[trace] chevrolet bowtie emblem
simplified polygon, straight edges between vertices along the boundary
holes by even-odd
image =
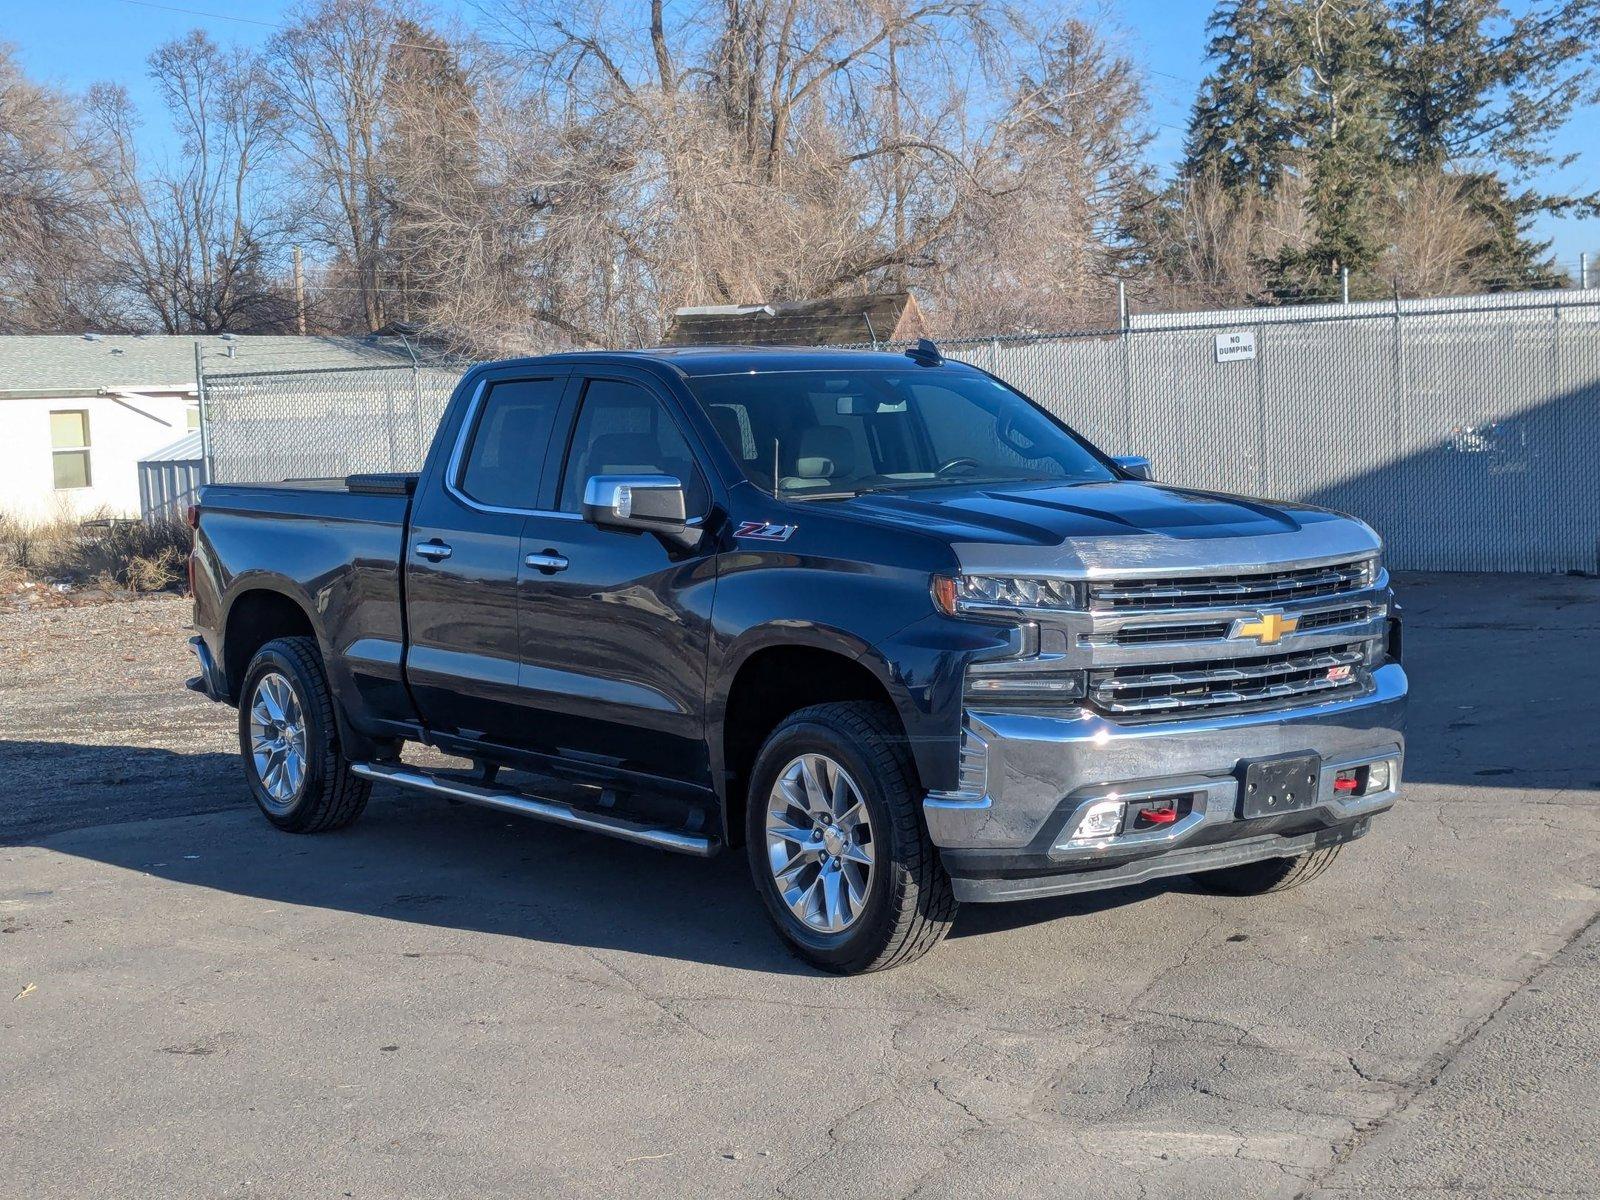
[[[1275,612],[1263,612],[1253,619],[1241,619],[1235,621],[1229,635],[1232,639],[1253,638],[1263,645],[1273,645],[1280,641],[1283,636],[1298,629],[1299,618]]]

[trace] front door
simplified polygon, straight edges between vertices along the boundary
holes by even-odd
[[[519,685],[521,649],[518,584],[522,568],[522,536],[528,515],[538,504],[553,432],[557,427],[567,377],[565,371],[486,377],[471,401],[441,476],[418,487],[406,552],[406,585],[408,630],[407,675],[424,722],[442,737],[525,745],[529,727],[525,697]]]
[[[666,474],[684,482],[690,520],[704,517],[711,504],[708,484],[669,399],[646,373],[609,368],[573,377],[579,405],[555,501],[557,513],[530,515],[523,532],[521,689],[542,709],[541,736],[548,740],[548,751],[637,775],[710,786],[703,725],[707,655],[717,559],[709,544],[689,553],[650,535],[605,531],[580,520],[584,481],[595,474]]]

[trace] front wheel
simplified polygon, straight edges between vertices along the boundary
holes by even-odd
[[[370,792],[370,782],[353,774],[338,745],[332,698],[316,642],[309,637],[290,637],[267,642],[250,662],[240,694],[239,735],[247,782],[260,810],[277,828],[306,834],[345,827],[362,815]]]
[[[922,823],[912,768],[894,716],[882,705],[853,702],[812,706],[792,714],[769,737],[754,765],[747,807],[747,844],[754,883],[776,928],[797,955],[814,966],[839,974],[886,969],[920,957],[946,936],[956,909],[950,882]]]

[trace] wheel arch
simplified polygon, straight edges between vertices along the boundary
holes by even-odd
[[[278,638],[303,636],[313,638],[321,647],[321,641],[309,608],[302,598],[262,580],[241,587],[230,599],[222,625],[222,668],[229,703],[239,704],[242,685],[250,663],[265,644]]]
[[[906,727],[881,664],[846,637],[821,635],[795,639],[792,635],[784,640],[752,640],[730,661],[725,692],[712,714],[710,745],[722,811],[724,833],[732,845],[742,841],[750,772],[760,749],[774,728],[794,712],[821,703],[858,700],[883,704],[902,737]]]

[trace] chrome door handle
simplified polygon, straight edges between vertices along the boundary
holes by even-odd
[[[438,540],[416,543],[414,550],[417,555],[435,562],[449,558],[453,552],[452,547]]]
[[[527,555],[524,560],[526,565],[548,574],[552,574],[566,569],[569,565],[569,558],[553,551],[548,551],[543,553],[532,553]]]

